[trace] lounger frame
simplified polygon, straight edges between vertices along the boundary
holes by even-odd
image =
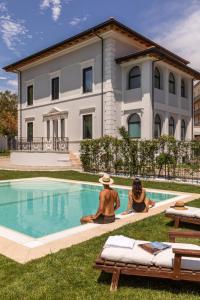
[[[173,220],[174,222],[174,227],[177,228],[179,227],[180,223],[181,222],[193,224],[200,225],[200,218],[192,217],[177,215],[170,213],[165,213],[165,216]]]
[[[195,271],[185,270],[181,269],[181,260],[183,256],[192,257],[200,257],[200,250],[178,249],[173,249],[175,256],[173,268],[165,268],[153,266],[139,265],[134,264],[130,263],[124,263],[113,261],[105,260],[101,258],[101,253],[94,263],[94,268],[112,274],[112,278],[111,282],[110,291],[116,291],[118,287],[120,275],[122,274],[129,275],[150,277],[159,278],[169,279],[178,281],[183,280],[196,282],[200,282],[200,271]],[[175,242],[176,238],[180,237],[189,238],[200,238],[200,232],[192,231],[176,231],[174,230],[169,232],[169,242]]]

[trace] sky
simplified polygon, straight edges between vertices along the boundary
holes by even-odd
[[[200,70],[200,0],[0,0],[0,91],[10,90],[14,92],[17,90],[17,82],[15,74],[3,72],[2,67],[18,60],[47,47],[52,45],[106,20],[112,16],[121,22],[179,55],[191,62],[190,66]]]

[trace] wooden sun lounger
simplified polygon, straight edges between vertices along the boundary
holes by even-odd
[[[177,228],[179,227],[181,221],[182,222],[187,223],[200,225],[200,218],[194,217],[192,217],[177,215],[169,213],[165,213],[165,216],[173,220],[174,222],[174,227]]]
[[[173,249],[175,256],[173,268],[165,268],[153,266],[139,265],[129,263],[125,263],[105,260],[101,258],[101,253],[94,263],[94,268],[112,274],[112,280],[111,282],[110,291],[116,291],[118,287],[119,280],[120,274],[140,276],[169,279],[178,281],[183,280],[189,281],[200,282],[200,271],[193,271],[181,269],[181,260],[183,256],[192,257],[196,257],[200,258],[200,250]],[[175,242],[176,238],[180,237],[189,238],[200,238],[200,232],[194,231],[176,231],[174,230],[169,232],[169,242]]]

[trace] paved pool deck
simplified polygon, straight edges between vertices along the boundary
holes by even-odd
[[[133,223],[158,214],[163,212],[179,199],[183,200],[185,203],[200,198],[200,194],[180,193],[182,192],[160,190],[147,189],[145,190],[149,191],[177,194],[177,197],[159,203],[154,207],[150,209],[148,213],[135,213],[128,215],[119,217],[114,223],[101,225],[97,224],[89,224],[83,225],[49,236],[37,239],[32,238],[18,233],[7,228],[0,227],[0,254],[1,254],[19,263],[24,264],[32,260],[37,259],[66,248],[75,245],[119,228],[125,225]],[[127,188],[127,186],[112,185],[115,187]],[[95,183],[83,182],[86,184],[93,184]]]

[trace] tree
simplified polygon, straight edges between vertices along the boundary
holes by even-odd
[[[0,92],[0,135],[8,136],[8,140],[9,139],[13,137],[17,134],[17,95],[10,92],[10,91],[6,91],[4,92]]]

